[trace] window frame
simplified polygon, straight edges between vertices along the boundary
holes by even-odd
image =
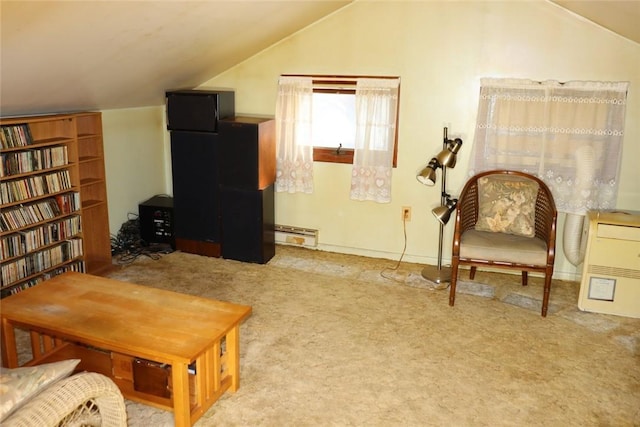
[[[283,76],[292,77],[312,77],[313,93],[356,94],[357,78],[400,79],[398,76],[352,76],[330,75],[311,75],[289,74],[283,74]],[[319,147],[313,146],[313,161],[344,164],[353,164],[355,150],[350,148],[328,147]],[[396,125],[394,139],[393,168],[397,168],[399,113],[396,115]],[[399,111],[400,95],[400,87],[398,93],[398,111]]]

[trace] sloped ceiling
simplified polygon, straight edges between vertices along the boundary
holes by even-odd
[[[551,0],[555,3],[562,7],[595,23],[637,43],[640,43],[640,0]]]
[[[162,105],[165,89],[194,87],[278,41],[347,5],[352,1],[313,0],[297,1],[240,0],[191,1],[187,0],[101,1],[21,1],[1,0],[0,5],[0,116],[82,110],[95,110]],[[556,0],[553,2],[640,44],[640,1],[595,1]]]
[[[346,5],[351,1],[312,0],[304,1],[165,1],[0,1],[0,48],[0,116],[35,113],[135,107],[163,104],[165,89],[194,87],[278,41]]]

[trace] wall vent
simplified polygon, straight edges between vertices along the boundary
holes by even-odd
[[[282,225],[275,225],[275,239],[276,243],[310,247],[316,247],[318,243],[318,230]]]
[[[588,266],[588,273],[607,276],[628,278],[633,279],[640,279],[640,270],[613,267],[590,264]]]

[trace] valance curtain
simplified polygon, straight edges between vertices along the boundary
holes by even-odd
[[[313,147],[311,143],[312,101],[313,89],[311,77],[295,77],[281,76],[279,82],[276,109],[276,167],[277,171],[275,191],[294,193],[298,192],[313,193]]]
[[[469,174],[473,175],[481,171],[495,169],[509,169],[518,170],[538,176],[551,188],[558,211],[574,214],[583,215],[587,210],[615,208],[624,131],[626,100],[628,82],[571,82],[561,83],[554,81],[539,82],[521,79],[482,79],[476,131]]]
[[[399,79],[358,78],[356,89],[356,124],[355,147],[351,183],[350,198],[354,200],[368,200],[383,203],[391,202],[391,178],[393,165],[394,147],[396,131],[396,120],[398,104]]]

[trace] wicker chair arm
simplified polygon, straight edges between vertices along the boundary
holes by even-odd
[[[555,234],[555,226],[557,218],[557,213],[553,199],[553,198],[549,190],[546,186],[539,191],[539,192],[535,207],[536,213],[536,236],[542,239],[549,244],[551,239]]]
[[[127,416],[123,396],[114,382],[107,377],[97,373],[83,372],[61,380],[41,392],[3,422],[3,427],[47,427],[77,425],[112,427],[125,427],[127,423]]]
[[[473,181],[468,183],[462,190],[458,204],[458,214],[456,220],[456,228],[459,228],[460,234],[470,229],[474,229],[478,219],[478,190],[477,181]]]

